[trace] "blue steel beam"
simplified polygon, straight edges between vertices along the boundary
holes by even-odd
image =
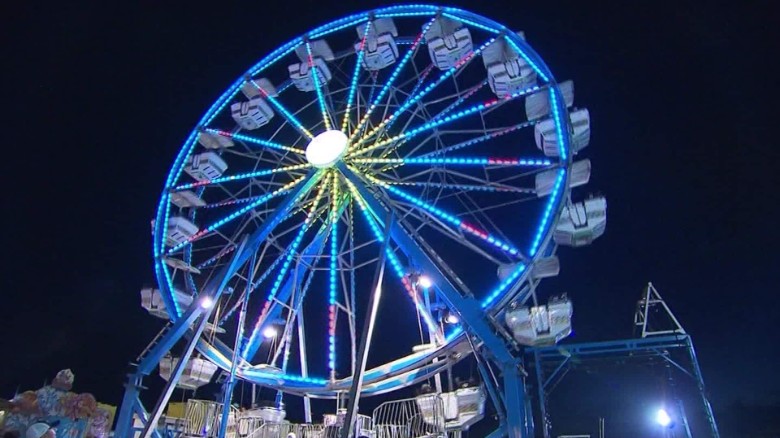
[[[398,245],[408,258],[415,261],[431,279],[451,309],[457,310],[469,332],[479,337],[484,343],[487,349],[500,364],[515,363],[516,359],[508,349],[503,339],[498,336],[493,330],[490,323],[477,300],[462,295],[429,256],[399,224],[395,222],[388,233],[393,241]],[[364,183],[362,179],[341,162],[339,166],[342,173],[350,179],[365,202],[376,218],[382,218],[385,208],[379,203],[378,198],[382,195],[369,189]]]
[[[459,313],[467,331],[481,340],[487,352],[501,367],[504,380],[504,400],[507,416],[507,433],[511,438],[527,436],[527,430],[525,410],[525,387],[519,375],[519,361],[513,355],[502,338],[496,334],[477,300],[462,295],[452,284],[449,279],[410,235],[400,225],[393,222],[388,233],[410,260],[414,260],[432,280],[449,307]],[[380,218],[385,210],[378,200],[380,193],[369,190],[360,178],[341,162],[340,169],[352,182],[360,195],[373,213],[375,217]]]
[[[673,335],[671,336],[664,336],[635,339],[630,339],[572,344],[562,344],[546,347],[533,347],[526,350],[527,353],[538,352],[542,359],[546,359],[569,355],[590,356],[617,354],[628,352],[647,351],[653,351],[659,348],[679,348],[688,346],[688,335]]]
[[[303,251],[301,258],[306,259],[314,257],[318,255],[328,234],[328,225],[323,225],[310,243]],[[289,299],[296,281],[296,275],[290,275],[287,279],[283,286],[279,290],[276,297],[276,301],[283,302]],[[283,306],[273,304],[265,321],[274,321],[281,313]],[[262,343],[262,338],[258,338],[255,342],[248,346],[246,358],[253,358]],[[340,217],[347,203],[342,201],[338,215]]]

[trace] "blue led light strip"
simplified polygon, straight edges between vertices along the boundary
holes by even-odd
[[[313,135],[306,129],[296,117],[291,113],[274,97],[270,95],[267,91],[262,88],[252,79],[250,79],[250,83],[256,88],[265,99],[272,103],[272,104],[285,118],[291,124],[307,138],[312,140]]]
[[[214,263],[222,257],[228,254],[236,249],[236,247],[234,244],[230,244],[222,249],[215,255],[195,267],[200,270],[204,268],[209,266]]]
[[[449,78],[459,70],[469,64],[470,61],[480,54],[486,48],[496,40],[492,38],[477,49],[467,54],[462,58],[452,67],[446,71],[435,81],[427,86],[421,91],[416,94],[405,101],[398,109],[365,135],[356,143],[355,147],[359,147],[368,141],[369,138],[382,129],[388,124],[420,100],[435,88]]]
[[[270,309],[271,304],[282,284],[283,280],[289,269],[306,232],[310,227],[316,217],[315,213],[324,194],[326,184],[321,182],[318,192],[308,212],[305,220],[298,232],[292,243],[286,252],[282,266],[269,292],[264,306],[260,314],[257,319],[249,339],[245,344],[242,350],[241,356],[246,359],[247,349],[249,346],[254,344],[267,314]]]
[[[484,309],[488,307],[508,289],[517,282],[516,281],[525,270],[526,266],[523,264],[519,264],[517,268],[493,290],[492,290],[490,294],[483,299],[480,306]]]
[[[226,224],[273,198],[281,195],[292,189],[296,185],[304,180],[305,176],[284,185],[276,190],[267,194],[259,199],[239,209],[225,217],[200,230],[183,242],[173,247],[167,251],[168,255],[183,248],[196,240]]]
[[[501,136],[502,136],[520,129],[527,127],[533,126],[539,121],[532,121],[528,122],[525,122],[508,127],[504,129],[481,136],[437,150],[424,154],[420,157],[430,157],[444,154],[465,148],[469,146]]]
[[[421,304],[416,291],[409,282],[404,268],[391,248],[387,247],[385,253],[390,264],[397,277],[401,280],[403,285],[413,302],[417,310],[422,317],[429,330],[433,333],[440,333],[439,328],[426,308]],[[383,242],[385,237],[374,219],[369,212],[364,200],[362,198],[350,180],[346,178],[346,182],[354,199],[357,201],[359,208],[378,242]]]
[[[503,185],[485,185],[457,184],[447,183],[425,182],[394,181],[380,180],[382,184],[414,187],[435,188],[462,191],[502,192],[515,193],[534,194],[535,190],[531,188],[522,188]]]
[[[305,43],[310,71],[314,83],[317,96],[325,127],[326,130],[331,130],[331,124],[330,117],[327,110],[327,107],[324,96],[322,92],[319,75],[319,70],[314,60],[312,53],[311,46],[308,40]]]
[[[336,365],[336,322],[338,277],[338,213],[339,183],[338,172],[333,171],[332,174],[332,181],[330,223],[331,228],[330,239],[330,259],[329,282],[329,296],[328,301],[329,305],[328,318],[328,368],[331,374],[331,379],[335,379]]]
[[[204,180],[193,183],[189,183],[177,186],[171,190],[176,191],[187,190],[192,188],[229,182],[260,177],[278,173],[282,173],[309,168],[311,165],[307,163],[282,167],[273,169],[268,169],[245,173],[234,175],[224,176],[208,180]]]
[[[257,144],[260,145],[275,149],[293,152],[300,154],[304,154],[303,150],[289,146],[281,145],[281,144],[266,140],[252,137],[237,133],[233,133],[221,130],[210,128],[203,130],[210,134],[231,138],[247,143]]]
[[[529,251],[529,254],[532,258],[538,250],[545,232],[552,216],[552,209],[556,204],[563,187],[563,183],[566,173],[565,169],[560,169],[551,194],[546,206],[540,223]]]
[[[529,167],[546,167],[552,165],[551,161],[547,159],[504,158],[480,157],[450,157],[442,158],[420,157],[410,157],[408,158],[356,158],[350,161],[355,163],[368,164],[391,164],[414,165],[457,165],[494,166]]]
[[[276,268],[283,258],[281,257],[277,257],[268,268],[264,271],[262,275],[248,287],[246,293],[251,295],[259,286]],[[220,326],[241,306],[235,306],[227,312],[220,320],[219,324]]]
[[[386,184],[379,180],[370,176],[365,175],[370,181],[385,188],[389,192],[394,194],[410,202],[414,205],[454,226],[455,226],[466,232],[479,238],[495,247],[504,251],[514,256],[518,256],[521,254],[519,250],[509,243],[503,241],[491,235],[485,231],[460,219],[454,215],[448,213],[424,201],[393,186]]]
[[[523,90],[510,94],[503,98],[499,99],[495,99],[474,105],[451,115],[446,116],[440,119],[436,119],[432,120],[427,123],[379,142],[367,147],[352,152],[350,156],[362,154],[388,145],[401,140],[408,140],[424,132],[429,131],[438,127],[458,120],[462,118],[514,99],[525,96],[538,90],[539,86],[534,86]]]
[[[527,54],[517,45],[513,39],[505,35],[504,38],[508,43],[525,61],[536,73],[544,82],[549,82],[549,78]]]
[[[425,34],[433,23],[436,22],[434,18],[425,25],[412,44],[412,45],[401,60],[396,66],[391,75],[385,83],[380,92],[373,101],[369,99],[371,103],[366,113],[362,118],[349,138],[350,144],[360,132],[362,127],[367,123],[373,111],[392,86],[405,65],[414,55]]]
[[[362,39],[357,53],[357,57],[351,81],[350,90],[349,88],[348,98],[342,124],[342,132],[346,134],[347,132],[351,108],[355,98],[361,66],[365,52],[365,46],[372,23],[369,21],[366,25],[364,31],[364,35]]]

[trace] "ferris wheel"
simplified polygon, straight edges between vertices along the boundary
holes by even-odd
[[[210,310],[208,323],[196,346],[203,359],[243,380],[294,395],[333,399],[349,390],[360,364],[361,327],[371,318],[382,344],[369,350],[360,390],[363,395],[380,394],[406,387],[437,375],[476,349],[500,357],[519,345],[558,341],[570,332],[571,303],[563,299],[542,306],[535,292],[540,279],[558,274],[557,245],[584,246],[604,233],[607,203],[603,198],[573,199],[571,189],[589,182],[591,164],[580,155],[591,139],[589,111],[575,107],[573,82],[558,82],[522,34],[474,13],[447,7],[408,4],[351,15],[316,28],[274,50],[234,82],[207,111],[174,159],[153,223],[153,248],[157,289],[147,291],[148,309],[154,307],[159,315],[176,321],[195,300]],[[386,265],[384,279],[378,283],[376,273]]]

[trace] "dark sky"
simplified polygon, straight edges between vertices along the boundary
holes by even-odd
[[[738,402],[769,404],[780,400],[777,284],[779,280],[777,166],[780,159],[777,122],[778,22],[768,2],[617,2],[451,2],[522,30],[559,79],[575,79],[578,104],[590,108],[594,134],[588,154],[595,166],[589,188],[603,192],[609,199],[608,233],[590,248],[562,251],[562,276],[551,284],[574,298],[576,340],[612,339],[630,336],[634,305],[644,284],[652,279],[693,337],[716,410]],[[264,54],[315,25],[371,6],[369,1],[293,2],[270,1],[237,3],[145,2],[111,2],[80,3],[8,2],[0,6],[3,67],[4,222],[0,354],[0,396],[38,385],[62,367],[74,368],[78,391],[90,391],[106,402],[118,403],[127,362],[140,352],[159,326],[139,306],[138,289],[152,279],[149,225],[166,173],[181,143],[202,113],[227,85]]]

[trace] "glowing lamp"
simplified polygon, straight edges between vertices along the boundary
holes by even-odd
[[[424,288],[430,288],[433,284],[430,278],[425,276],[421,276],[418,281],[419,285]]]
[[[659,409],[656,414],[656,421],[660,426],[664,427],[668,427],[671,425],[672,421],[671,417],[669,415],[665,410],[666,409]]]
[[[314,137],[306,148],[305,155],[308,162],[315,168],[329,168],[335,164],[343,157],[347,150],[348,142],[348,138],[343,132],[336,130],[328,130]]]
[[[277,331],[274,327],[270,326],[264,329],[262,333],[263,337],[267,339],[271,339],[276,337],[277,335]]]
[[[213,305],[213,299],[210,297],[206,296],[200,299],[200,307],[204,309],[210,309]]]
[[[445,322],[449,324],[456,324],[460,322],[458,316],[454,313],[448,313],[445,318]]]

